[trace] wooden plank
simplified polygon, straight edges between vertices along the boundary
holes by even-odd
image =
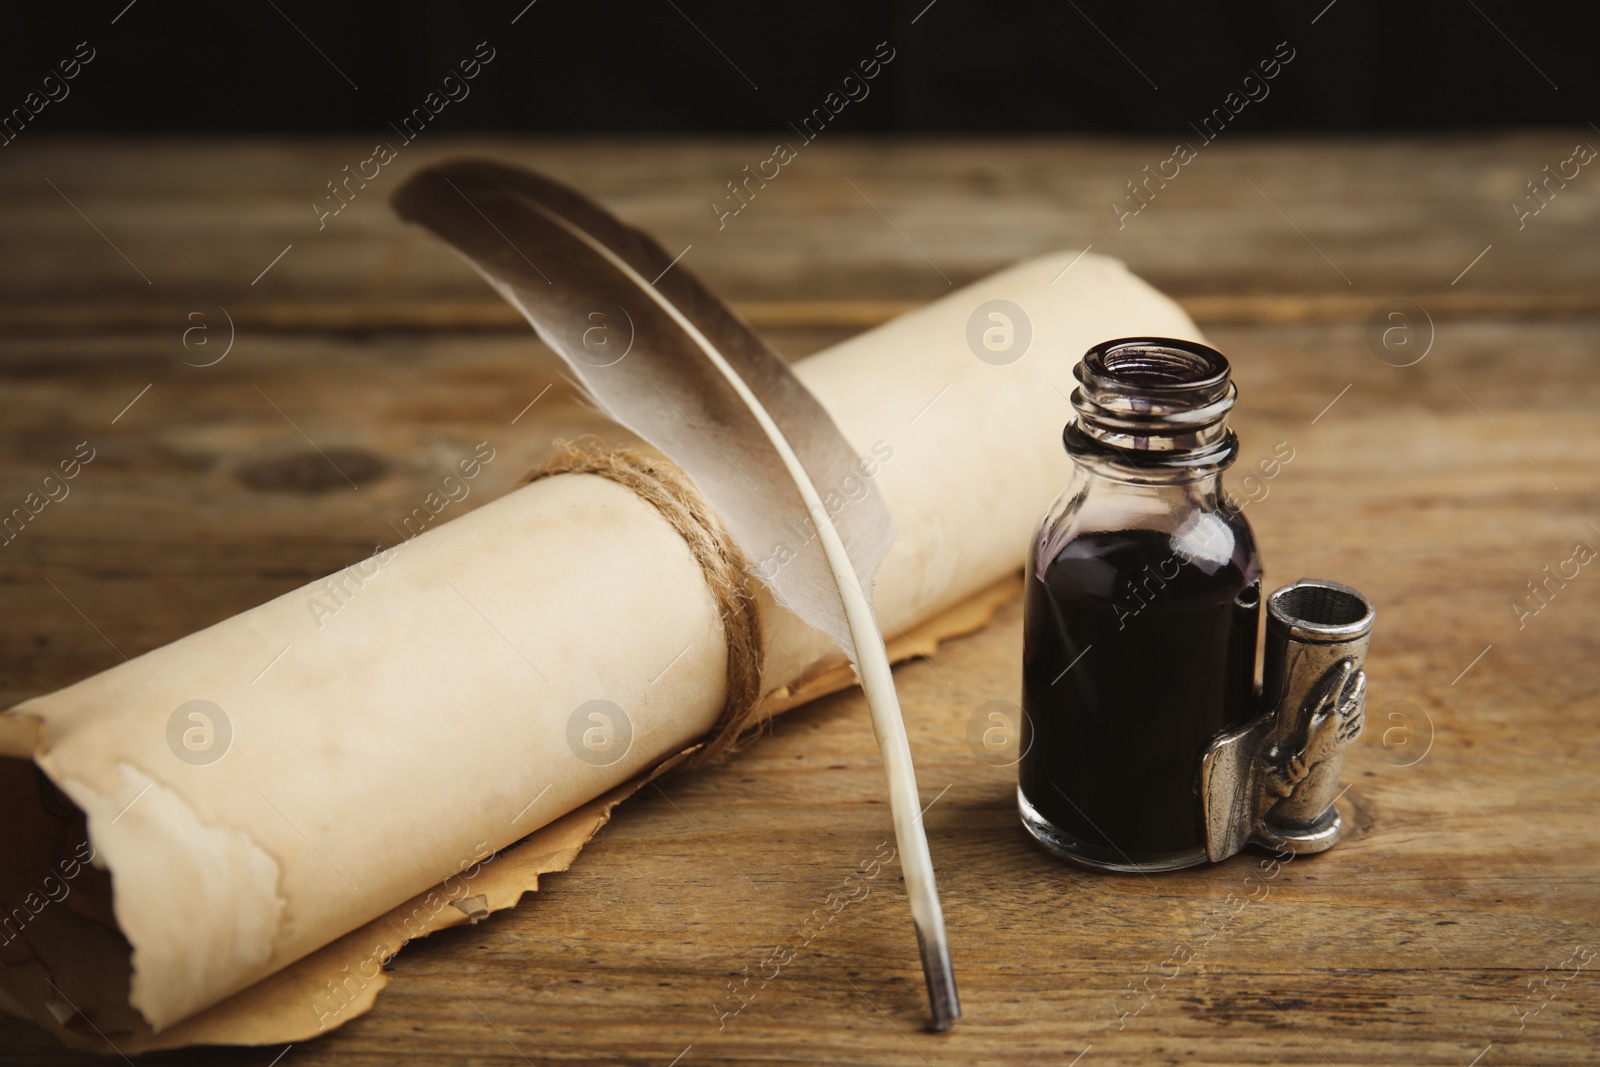
[[[537,166],[586,190],[653,234],[719,291],[740,301],[927,300],[1026,256],[1087,246],[1120,258],[1172,296],[1216,298],[1343,295],[1365,302],[1442,293],[1593,306],[1593,279],[1600,270],[1600,182],[1584,169],[1561,186],[1542,187],[1548,205],[1519,222],[1512,200],[1540,204],[1525,187],[1595,137],[1590,130],[1390,139],[1220,139],[1162,187],[1152,184],[1138,215],[1118,218],[1136,204],[1126,186],[1170,157],[1173,145],[1154,139],[917,140],[893,145],[844,137],[817,139],[733,217],[718,219],[708,205],[772,153],[767,139],[702,142],[428,138],[407,147],[364,188],[351,183],[348,207],[320,222],[312,204],[331,195],[326,185],[372,154],[371,139],[109,141],[37,138],[9,152],[0,180],[0,305],[9,310],[98,302],[161,303],[189,310],[285,303],[314,320],[321,305],[394,308],[397,323],[417,301],[495,308],[497,300],[465,266],[392,218],[385,200],[406,173],[430,161],[468,151]]]
[[[1580,540],[1600,548],[1600,384],[1592,370],[1600,319],[1555,322],[1445,321],[1422,363],[1396,369],[1369,352],[1363,321],[1216,327],[1209,333],[1237,367],[1242,469],[1286,440],[1296,453],[1250,510],[1273,584],[1309,574],[1354,583],[1377,602],[1368,733],[1345,764],[1355,838],[1325,856],[1294,861],[1270,882],[1244,881],[1261,856],[1149,879],[1077,872],[1032,847],[1015,819],[1012,772],[982,764],[966,746],[967,721],[981,703],[1018,698],[1020,615],[1013,605],[990,628],[896,672],[919,764],[967,1015],[949,1035],[920,1032],[926,1006],[895,868],[824,927],[826,894],[890,835],[875,746],[860,697],[845,693],[787,715],[768,738],[724,766],[674,778],[626,806],[573,868],[514,911],[408,948],[375,1012],[289,1053],[284,1063],[496,1062],[897,1063],[1385,1063],[1468,1064],[1590,1062],[1600,1034],[1593,966],[1570,978],[1574,947],[1600,948],[1593,925],[1600,875],[1595,836],[1600,579],[1587,567],[1521,628],[1511,604]],[[65,501],[48,506],[0,556],[0,700],[48,690],[158,645],[359,558],[479,439],[500,450],[464,507],[503,491],[554,434],[586,426],[555,387],[513,423],[555,368],[520,335],[382,333],[339,336],[258,331],[211,368],[163,334],[33,336],[0,341],[8,431],[0,445],[0,492],[15,500],[85,438],[99,450]],[[79,1062],[28,1025],[2,1020],[7,1063]],[[818,933],[763,987],[757,972],[819,908]],[[800,356],[848,331],[775,330],[782,350]],[[279,1049],[206,1051],[203,1062],[263,1065]],[[322,461],[285,415],[356,478],[356,491]],[[199,1062],[182,1053],[149,1062]]]
[[[227,328],[280,333],[364,333],[383,330],[500,332],[526,335],[529,326],[519,312],[504,302],[415,300],[400,304],[382,297],[364,302],[329,304],[254,303],[228,309],[197,307],[194,302],[46,304],[0,308],[0,331],[16,335],[162,331],[182,345],[186,336],[195,345],[207,332],[188,332],[197,324]],[[1388,302],[1364,293],[1325,293],[1312,295],[1254,294],[1198,294],[1177,298],[1188,314],[1199,324],[1334,322],[1357,321],[1375,316]],[[1435,321],[1464,318],[1547,319],[1600,314],[1600,289],[1580,292],[1476,293],[1446,290],[1420,293],[1413,299]],[[927,304],[928,300],[810,300],[736,300],[733,307],[757,329],[829,328],[864,330]],[[204,354],[195,349],[192,362],[204,362]]]

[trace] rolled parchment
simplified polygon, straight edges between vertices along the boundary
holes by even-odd
[[[663,514],[621,483],[591,473],[546,477],[317,583],[0,715],[0,803],[8,825],[0,869],[0,1008],[35,1019],[75,1045],[131,1051],[193,1041],[298,1039],[354,1015],[351,974],[364,989],[382,957],[409,937],[510,904],[534,880],[495,855],[543,826],[541,841],[594,815],[574,844],[555,847],[567,860],[627,787],[701,739],[723,713],[729,645],[702,566]],[[875,479],[895,516],[899,537],[880,571],[873,597],[888,636],[908,633],[1017,571],[1036,521],[1070,474],[1060,441],[1075,360],[1094,343],[1130,334],[1202,339],[1183,311],[1112,259],[1064,254],[1023,263],[795,365],[862,458],[861,477]],[[761,714],[769,714],[842,665],[835,645],[761,595],[758,604],[765,644]],[[401,931],[325,980],[305,958],[379,920]],[[284,968],[325,986],[339,999],[281,995]],[[309,608],[331,583],[345,592],[335,615]],[[859,486],[818,486],[843,508]],[[785,544],[752,567],[781,566]]]

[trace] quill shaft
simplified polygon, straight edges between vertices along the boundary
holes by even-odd
[[[886,772],[897,845],[921,953],[935,1030],[947,1030],[960,1013],[943,915],[925,831],[909,742],[886,649],[870,603],[856,579],[846,548],[806,470],[789,447],[779,427],[729,367],[730,382],[748,404],[794,478],[817,530],[818,538],[838,580],[854,647],[854,656]],[[708,353],[721,369],[727,365],[714,353]]]
[[[960,1015],[943,916],[921,814],[920,801],[908,739],[887,653],[867,596],[860,586],[846,548],[809,474],[781,430],[755,394],[702,333],[678,309],[609,248],[556,213],[536,204],[532,205],[635,280],[696,342],[746,405],[781,458],[801,494],[838,583],[854,647],[851,658],[856,661],[886,772],[897,843],[922,957],[935,1028],[943,1031]]]
[[[947,935],[922,818],[922,809],[907,735],[883,642],[864,597],[845,596],[846,609],[853,633],[861,636],[865,627],[873,637],[876,655],[862,657],[857,664],[887,776],[897,843],[919,945],[935,1030],[946,1030],[961,1013],[949,951]],[[824,541],[830,560],[834,558],[835,549]],[[864,643],[858,635],[857,648]],[[858,611],[866,617],[858,621]]]

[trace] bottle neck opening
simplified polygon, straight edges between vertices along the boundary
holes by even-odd
[[[1227,360],[1218,351],[1194,342],[1169,338],[1144,337],[1111,340],[1091,348],[1073,371],[1080,384],[1070,397],[1077,416],[1064,432],[1065,446],[1077,461],[1124,470],[1165,471],[1169,476],[1201,476],[1224,469],[1237,454],[1237,439],[1225,421],[1237,395]]]

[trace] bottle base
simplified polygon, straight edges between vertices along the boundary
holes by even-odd
[[[1080,841],[1057,827],[1030,804],[1019,784],[1017,792],[1018,807],[1023,825],[1034,838],[1051,853],[1074,864],[1092,869],[1125,873],[1153,873],[1180,869],[1205,863],[1209,859],[1203,846],[1191,850],[1163,853],[1129,854]]]

